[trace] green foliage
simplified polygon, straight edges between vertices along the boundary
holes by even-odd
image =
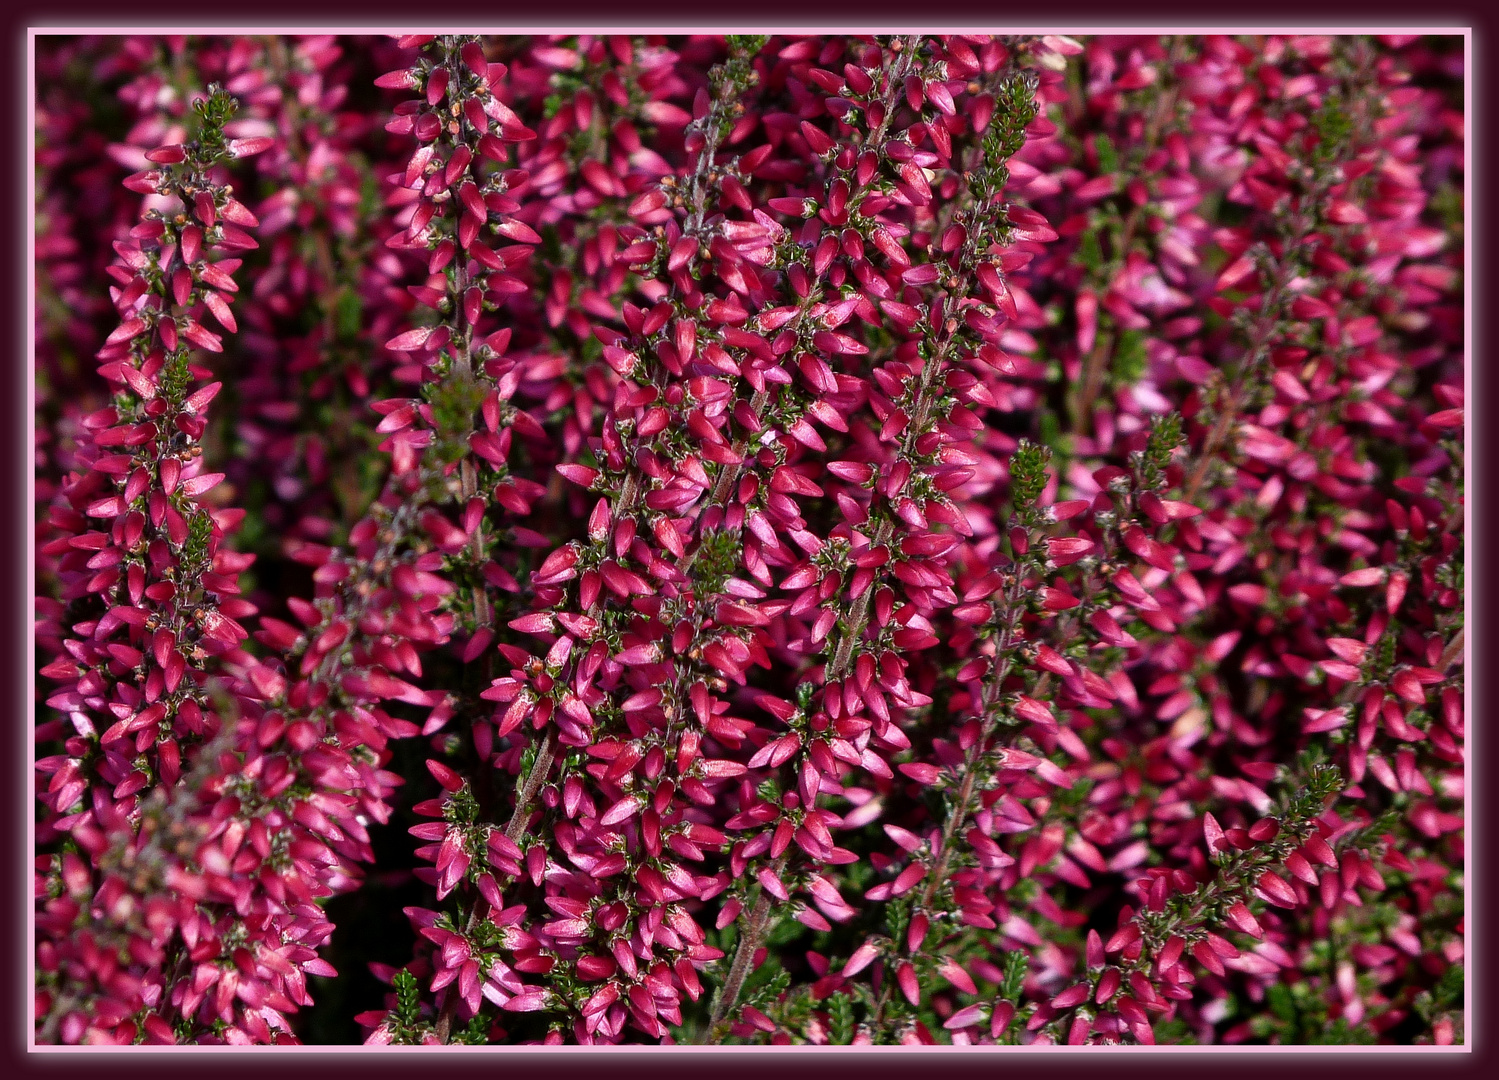
[[[1076,259],[1092,274],[1098,274],[1103,270],[1104,258],[1099,237],[1100,229],[1091,224],[1081,235]]]
[[[443,807],[444,820],[452,824],[465,825],[472,825],[477,821],[479,814],[479,804],[473,793],[469,784],[465,781],[458,791],[451,793],[444,802]]]
[[[805,712],[810,706],[817,689],[816,685],[810,681],[803,681],[796,686],[796,693],[798,708]]]
[[[474,1016],[464,1028],[453,1035],[452,1042],[467,1045],[485,1045],[488,1041],[488,1035],[490,1023],[482,1011]]]
[[[847,993],[839,992],[828,998],[829,1024],[829,1042],[833,1045],[850,1045],[854,1034],[853,998]]]
[[[907,895],[888,902],[885,915],[886,931],[893,942],[903,942],[912,916],[916,893],[908,893]]]
[[[1174,1017],[1168,1020],[1158,1021],[1152,1027],[1153,1037],[1158,1045],[1195,1045],[1197,1041],[1186,1022],[1180,1018]]]
[[[211,515],[205,510],[199,509],[188,519],[188,535],[183,544],[181,558],[182,566],[180,571],[189,576],[208,566],[208,547],[212,536],[213,522]]]
[[[699,597],[707,598],[718,595],[729,578],[737,569],[742,546],[742,542],[738,535],[728,530],[714,530],[704,535],[699,547],[693,567],[696,580],[694,591]]]
[[[416,976],[407,969],[396,972],[391,982],[397,996],[396,1005],[387,1018],[386,1023],[392,1034],[392,1042],[399,1045],[419,1044],[429,1027],[421,1018],[421,988]]]
[[[1445,230],[1456,234],[1456,239],[1461,243],[1461,234],[1465,221],[1463,193],[1461,187],[1447,182],[1437,189],[1428,202],[1428,208],[1431,214],[1435,215]]]
[[[1250,1031],[1257,1038],[1279,1045],[1367,1045],[1376,1042],[1375,1034],[1363,1023],[1352,1025],[1344,1017],[1330,1018],[1327,994],[1315,982],[1304,980],[1293,984],[1273,983],[1266,991],[1267,1012],[1261,1012],[1250,1021]]]
[[[1116,386],[1134,386],[1144,375],[1148,367],[1148,359],[1146,347],[1146,336],[1142,331],[1127,329],[1121,332],[1113,350],[1110,373]]]
[[[999,999],[1014,1002],[1020,1001],[1024,980],[1028,970],[1028,956],[1022,951],[1012,951],[1004,954],[1000,967],[1003,977],[997,995]]]
[[[769,35],[755,35],[747,34],[739,35],[731,34],[726,36],[726,40],[731,57],[745,59],[754,58],[769,40]]]
[[[167,354],[165,361],[157,376],[158,393],[164,400],[175,406],[180,404],[193,381],[193,377],[189,369],[190,351],[180,348]]]
[[[1119,167],[1119,157],[1113,141],[1107,133],[1099,132],[1093,138],[1093,145],[1098,161],[1098,174],[1102,175],[1115,173]]]
[[[1002,84],[995,96],[995,113],[982,141],[982,151],[987,169],[1008,178],[1006,163],[1025,143],[1025,127],[1035,119],[1038,109],[1035,97],[1038,81],[1033,72],[1025,71],[1013,75]],[[1004,182],[996,179],[996,187],[1002,187]]]
[[[1021,439],[1011,457],[1009,466],[1011,485],[1011,494],[1017,515],[1024,523],[1028,516],[1035,516],[1038,501],[1048,482],[1046,468],[1052,456],[1051,448],[1038,445],[1027,439]]]
[[[1146,446],[1139,459],[1140,485],[1143,490],[1154,490],[1160,487],[1174,451],[1184,443],[1181,415],[1174,411],[1167,414],[1153,418]]]
[[[807,929],[803,924],[793,918],[785,918],[775,922],[764,938],[764,944],[769,947],[778,948],[794,943],[803,937]]]
[[[469,451],[468,439],[473,430],[473,415],[487,397],[488,387],[465,365],[454,365],[445,379],[440,382],[424,384],[423,394],[431,406],[436,432],[436,452],[441,460],[448,463],[456,462]]]
[[[1447,1010],[1462,1007],[1465,979],[1465,966],[1460,962],[1451,964],[1432,988],[1417,994],[1413,1001],[1413,1005],[1419,1015],[1429,1023],[1436,1019]]]
[[[216,82],[208,87],[206,96],[195,101],[193,107],[198,126],[197,143],[206,158],[214,158],[227,155],[228,151],[224,128],[237,110],[239,103]]]
[[[737,97],[756,83],[759,78],[752,65],[752,58],[769,39],[763,35],[730,35],[727,39],[729,47],[729,57],[710,71],[709,80],[714,97],[721,100]],[[726,132],[730,117],[723,116],[719,118],[720,128]]]
[[[1314,158],[1320,161],[1329,161],[1339,157],[1347,146],[1354,131],[1353,120],[1338,93],[1329,93],[1322,105],[1312,113],[1309,119],[1319,138],[1319,142],[1313,152]]]
[[[790,974],[781,966],[774,953],[769,953],[764,964],[747,978],[740,999],[743,1005],[756,1008],[764,1013],[790,987],[791,979]]]
[[[334,330],[336,339],[345,342],[357,339],[362,323],[362,302],[358,291],[347,285],[339,290],[334,304]]]

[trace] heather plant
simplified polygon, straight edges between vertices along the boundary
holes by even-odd
[[[1462,37],[1450,36],[408,35],[37,38],[35,1039],[38,1043],[893,1044],[1463,1043],[1465,662]]]

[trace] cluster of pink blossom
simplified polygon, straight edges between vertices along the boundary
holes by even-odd
[[[1359,36],[585,35],[38,39],[36,1041],[69,1043],[322,1041],[331,1029],[373,1043],[901,1043],[1462,1042],[1464,951],[1463,39]],[[410,930],[376,958],[335,933],[390,923],[394,895]],[[323,992],[352,1015],[320,1018]]]

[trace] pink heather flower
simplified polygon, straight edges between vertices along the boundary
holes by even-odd
[[[1440,36],[478,35],[42,38],[37,54],[37,642],[48,689],[37,724],[37,1039],[63,1043],[293,1043],[327,1029],[321,980],[374,974],[390,992],[351,1011],[369,1043],[1137,1044],[1301,1041],[1276,1004],[1290,983],[1308,1025],[1357,1041],[1460,1042],[1464,770],[1462,180],[1461,52]],[[412,934],[376,959],[349,951],[399,887]]]

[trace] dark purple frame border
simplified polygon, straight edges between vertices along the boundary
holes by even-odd
[[[27,438],[30,335],[28,171],[31,165],[28,27],[139,25],[368,25],[386,19],[394,27],[414,26],[433,10],[390,0],[361,0],[356,4],[260,0],[237,10],[178,0],[148,3],[11,1],[3,15],[9,49],[0,60],[11,102],[2,111],[12,166],[0,172],[7,210],[0,216],[0,239],[10,256],[0,268],[12,363],[0,363],[0,396],[9,414],[0,425],[0,518],[10,526],[0,532],[0,604],[10,616],[3,625],[7,732],[9,829],[0,828],[3,851],[3,958],[4,1074],[122,1078],[191,1070],[256,1075],[269,1067],[295,1075],[350,1071],[404,1074],[432,1066],[432,1057],[277,1052],[274,1066],[262,1055],[133,1057],[126,1052],[47,1055],[28,1052],[31,1013],[26,930],[31,875],[25,823],[32,812],[28,744],[33,706],[26,693],[30,646],[28,531],[33,527],[25,469],[34,452]],[[1495,82],[1488,72],[1499,23],[1481,0],[1444,0],[1416,5],[1383,0],[1270,0],[1208,8],[1199,0],[1149,0],[1145,4],[1070,1],[1037,9],[964,0],[944,0],[937,6],[876,0],[836,5],[822,0],[752,0],[743,7],[661,0],[638,5],[586,0],[520,10],[495,0],[449,0],[438,8],[442,24],[585,25],[624,21],[718,29],[740,25],[905,27],[925,19],[945,24],[1034,24],[1042,20],[1062,26],[1423,26],[1473,29],[1470,162],[1475,193],[1491,181],[1494,140],[1485,129]],[[1219,1076],[1382,1074],[1419,1070],[1437,1077],[1494,1075],[1492,974],[1494,938],[1483,925],[1471,925],[1466,974],[1473,983],[1468,1029],[1471,1054],[1397,1054],[1216,1052],[1097,1055],[969,1054],[895,1050],[881,1056],[739,1052],[579,1053],[448,1056],[443,1070],[530,1075],[631,1076],[674,1071],[713,1080],[769,1069],[833,1077],[847,1073],[905,1076],[935,1067],[955,1074],[1092,1076],[1106,1068],[1111,1077],[1185,1075],[1209,1069]],[[1488,290],[1493,282],[1493,220],[1480,198],[1467,208],[1472,258],[1471,413],[1489,415],[1499,380],[1486,371]],[[1492,801],[1482,783],[1470,786],[1472,914],[1489,913],[1487,886],[1495,831],[1471,826],[1488,822]],[[1494,583],[1484,572],[1470,612],[1475,625],[1468,656],[1477,659],[1489,641]],[[1490,723],[1479,722],[1468,776],[1498,776]],[[1491,499],[1474,506],[1469,551],[1489,553]],[[1489,691],[1487,666],[1469,662],[1475,712],[1482,722]],[[1471,426],[1470,456],[1485,471],[1493,458],[1486,424]]]

